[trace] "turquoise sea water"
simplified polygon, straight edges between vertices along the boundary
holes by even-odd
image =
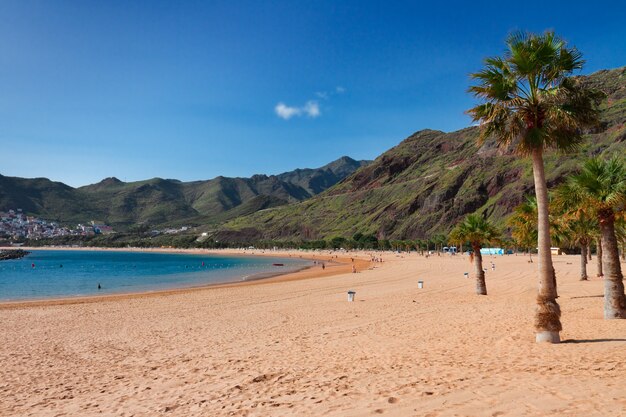
[[[0,262],[0,300],[16,300],[52,298],[148,291],[188,287],[240,281],[274,273],[282,273],[297,270],[309,264],[308,261],[297,258],[276,258],[233,256],[177,254],[105,251],[34,251],[29,255],[21,259]],[[281,263],[285,266],[273,266],[272,263]]]

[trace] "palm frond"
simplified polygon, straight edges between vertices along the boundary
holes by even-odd
[[[607,210],[617,213],[625,210],[626,204],[626,166],[622,158],[616,155],[609,159],[593,158],[586,161],[580,173],[572,176],[557,192],[561,201],[567,201],[571,206],[588,207],[596,211]]]
[[[540,35],[521,32],[514,32],[506,40],[507,48],[503,56],[487,58],[483,69],[470,76],[477,81],[468,91],[483,102],[468,111],[474,121],[480,122],[480,143],[490,137],[494,137],[500,146],[508,147],[514,144],[518,154],[527,155],[538,149],[542,150],[552,148],[568,152],[577,148],[582,140],[583,130],[596,126],[598,122],[598,106],[603,96],[599,92],[588,89],[568,77],[583,65],[582,54],[575,48],[568,48],[566,42],[550,31]]]
[[[495,243],[500,239],[501,233],[498,229],[480,215],[474,214],[470,214],[452,230],[449,236],[449,241],[457,243],[470,242],[472,245],[477,244],[480,246],[486,243]]]

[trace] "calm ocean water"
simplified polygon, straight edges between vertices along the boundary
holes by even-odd
[[[55,251],[34,251],[29,255],[21,259],[0,262],[0,300],[13,300],[36,299],[148,291],[241,281],[262,274],[293,271],[308,265],[308,261],[297,258],[276,258],[154,253],[104,251]],[[274,263],[284,263],[283,267],[271,265]]]

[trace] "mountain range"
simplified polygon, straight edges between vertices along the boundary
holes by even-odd
[[[80,223],[96,219],[122,229],[142,222],[150,226],[216,224],[263,209],[308,199],[334,185],[361,167],[367,165],[369,161],[357,161],[345,156],[320,168],[314,169],[298,169],[277,175],[255,175],[250,178],[229,178],[220,176],[210,180],[187,182],[157,178],[134,182],[123,182],[113,177],[105,179],[98,183],[77,188],[43,178],[30,179],[4,176],[0,175],[0,211],[19,208],[28,214],[63,223]]]
[[[495,142],[489,141],[477,148],[478,127],[470,127],[450,133],[432,130],[423,130],[415,133],[335,186],[308,200],[280,207],[260,211],[250,215],[234,219],[211,231],[213,237],[223,241],[294,240],[330,239],[334,237],[350,237],[355,233],[373,234],[380,239],[404,239],[427,238],[439,233],[446,233],[462,218],[470,213],[477,212],[488,217],[503,228],[505,218],[528,196],[535,194],[530,160],[497,148]],[[606,93],[606,98],[601,105],[601,123],[597,130],[586,132],[584,144],[576,151],[565,154],[547,151],[545,157],[547,181],[550,188],[563,181],[565,176],[576,171],[585,159],[599,155],[626,155],[626,67],[600,71],[589,76],[579,77],[582,83]]]

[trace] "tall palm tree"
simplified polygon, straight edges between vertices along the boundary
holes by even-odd
[[[481,216],[476,214],[471,214],[455,227],[449,236],[449,241],[460,244],[464,242],[469,242],[473,250],[473,258],[470,256],[470,261],[474,261],[475,265],[476,285],[476,293],[479,295],[487,295],[484,270],[482,264],[482,257],[480,250],[483,244],[494,243],[498,241],[500,237],[500,232],[494,226]]]
[[[626,166],[623,159],[616,156],[608,160],[594,158],[587,161],[579,174],[572,176],[563,187],[561,194],[574,205],[589,208],[597,217],[599,223],[603,250],[602,262],[605,277],[604,312],[605,319],[626,318],[626,296],[624,292],[624,287],[615,228],[616,217],[621,217],[626,209]]]
[[[506,41],[507,49],[503,57],[494,57],[485,59],[485,68],[471,76],[479,83],[468,90],[484,102],[467,111],[475,120],[480,122],[480,143],[492,136],[501,147],[511,148],[522,156],[531,156],[538,209],[538,264],[539,286],[535,319],[536,341],[560,342],[560,308],[556,300],[557,295],[550,249],[551,245],[548,214],[548,195],[544,169],[543,154],[546,149],[572,150],[582,141],[582,128],[596,124],[598,120],[597,104],[600,98],[599,94],[585,89],[576,81],[567,77],[583,66],[582,54],[575,48],[568,48],[566,42],[557,37],[552,31],[541,35],[518,33],[512,34]]]

